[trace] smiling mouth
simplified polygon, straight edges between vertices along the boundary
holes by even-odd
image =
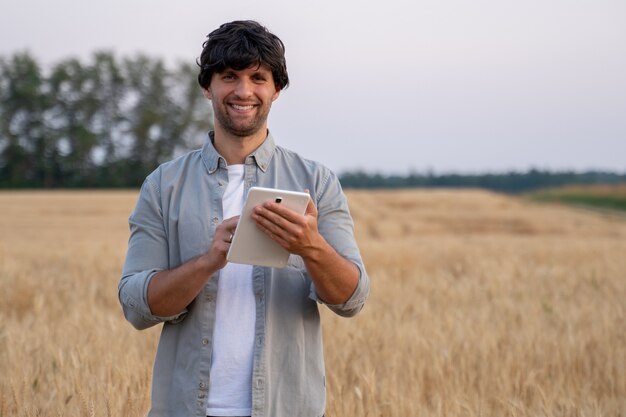
[[[246,105],[230,104],[230,106],[236,110],[241,111],[245,111],[253,109],[256,106],[254,105]]]

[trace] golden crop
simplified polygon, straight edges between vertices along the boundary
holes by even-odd
[[[360,247],[372,280],[371,296],[362,313],[353,319],[342,319],[323,309],[328,391],[328,417],[484,416],[626,416],[626,222],[623,218],[549,205],[539,205],[483,191],[414,191],[348,192]],[[137,332],[124,320],[117,299],[117,286],[128,239],[127,219],[136,199],[136,191],[104,192],[0,192],[0,416],[144,416],[149,403],[150,374],[159,328]]]

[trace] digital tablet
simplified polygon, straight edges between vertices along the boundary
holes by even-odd
[[[282,268],[286,266],[289,258],[289,252],[283,248],[258,228],[251,216],[253,208],[269,200],[274,201],[300,214],[304,214],[310,197],[307,193],[259,187],[253,187],[249,190],[227,257],[229,262]]]

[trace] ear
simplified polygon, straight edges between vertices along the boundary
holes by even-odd
[[[205,88],[207,89],[202,89],[203,93],[203,94],[208,100],[212,100],[212,95],[210,89],[210,87]]]
[[[272,98],[272,102],[276,100],[279,96],[281,91],[280,89],[276,88],[276,92],[273,94]]]

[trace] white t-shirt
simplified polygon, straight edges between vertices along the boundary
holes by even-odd
[[[228,263],[220,272],[218,284],[215,327],[214,332],[207,415],[218,416],[236,416],[251,415],[252,399],[252,378],[255,320],[255,301],[252,282],[252,265]],[[228,170],[229,181],[222,200],[224,220],[240,214],[244,204],[244,165],[229,165]]]

